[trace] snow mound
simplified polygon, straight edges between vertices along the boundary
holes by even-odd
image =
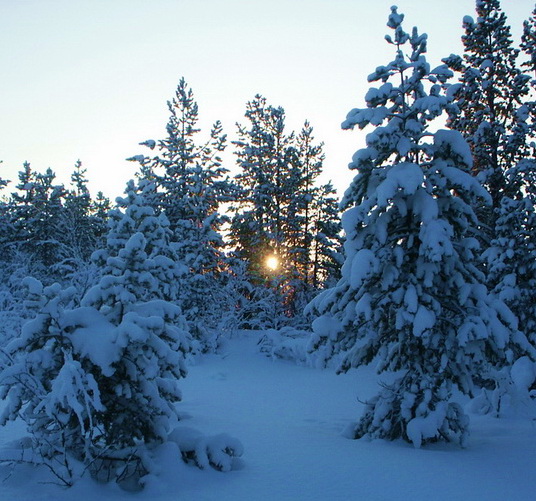
[[[181,426],[174,429],[169,435],[168,440],[177,444],[181,453],[183,460],[188,463],[193,463],[201,469],[206,469],[211,467],[219,471],[226,472],[233,470],[236,463],[235,459],[243,455],[243,446],[239,440],[224,433],[212,436],[206,436],[199,431],[193,428]]]
[[[266,330],[261,337],[258,342],[259,351],[270,358],[291,361],[299,365],[307,365],[308,356],[307,351],[307,345],[311,336],[311,332],[296,329],[289,327],[285,327],[279,330],[271,329]]]

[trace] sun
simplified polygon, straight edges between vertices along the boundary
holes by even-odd
[[[269,256],[266,260],[266,266],[269,270],[274,271],[279,267],[279,261],[277,257],[275,256]]]

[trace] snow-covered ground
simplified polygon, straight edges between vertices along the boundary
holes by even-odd
[[[533,471],[536,461],[536,424],[528,420],[497,419],[487,416],[471,416],[471,436],[468,448],[464,449],[448,444],[439,444],[418,450],[403,442],[355,441],[342,437],[343,429],[360,415],[363,406],[358,402],[374,394],[376,378],[370,369],[362,369],[338,376],[329,370],[318,370],[264,357],[257,350],[258,333],[230,340],[220,355],[208,355],[190,368],[188,377],[181,383],[184,397],[180,407],[183,419],[180,425],[196,429],[209,436],[224,432],[241,440],[245,450],[244,455],[235,461],[235,469],[227,473],[198,469],[183,463],[174,444],[162,447],[154,459],[160,464],[160,471],[141,493],[128,493],[111,484],[97,484],[86,477],[68,490],[49,483],[52,479],[46,472],[23,467],[11,471],[1,467],[0,501],[50,501],[137,500],[165,501],[178,500],[333,500],[531,500],[536,499],[536,478]],[[6,444],[25,435],[22,426],[16,423],[0,429],[0,444]]]

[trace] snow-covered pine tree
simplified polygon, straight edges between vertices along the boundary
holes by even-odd
[[[340,254],[342,245],[339,205],[335,190],[331,184],[319,185],[318,181],[321,174],[325,157],[323,150],[323,143],[317,144],[314,139],[312,126],[306,121],[300,133],[295,136],[294,153],[291,157],[291,166],[289,180],[289,200],[283,215],[286,254],[285,261],[288,272],[290,313],[294,316],[301,316],[304,306],[323,288],[337,281],[341,264]]]
[[[8,256],[8,251],[11,234],[12,221],[10,221],[9,212],[9,206],[7,201],[2,194],[0,197],[0,252],[1,254],[0,261],[5,261]],[[9,181],[0,177],[0,195],[9,182]]]
[[[506,184],[505,172],[523,157],[523,152],[511,147],[510,137],[517,122],[517,112],[529,92],[529,77],[522,72],[517,65],[519,50],[513,46],[512,38],[506,15],[502,11],[499,0],[476,0],[476,22],[471,16],[465,16],[463,25],[465,32],[462,38],[464,49],[463,57],[452,55],[444,59],[450,68],[459,73],[461,85],[455,85],[450,89],[455,95],[455,106],[450,107],[449,127],[461,132],[470,145],[474,161],[473,172],[488,190],[492,198],[492,206],[478,214],[486,230],[488,241],[495,232],[496,209],[500,207]]]
[[[65,239],[69,246],[72,259],[80,261],[87,262],[95,248],[97,241],[91,206],[92,201],[90,193],[87,186],[88,182],[86,175],[86,169],[82,168],[82,163],[79,159],[75,165],[74,171],[71,175],[71,188],[66,192],[65,199],[65,208],[67,223],[66,229],[68,233]]]
[[[523,263],[522,269],[526,275],[525,287],[521,287],[521,305],[512,305],[519,318],[521,329],[536,347],[536,6],[529,19],[524,22],[521,48],[527,59],[522,65],[533,77],[530,82],[532,93],[520,111],[527,113],[528,117],[522,117],[521,123],[525,126],[525,145],[524,149],[525,157],[514,168],[513,176],[523,178],[521,190],[523,201],[519,203],[525,211],[526,218],[523,227],[523,232],[526,238],[523,243],[527,251],[524,255],[527,259]]]
[[[54,468],[59,457],[65,469],[58,473],[69,481],[72,473],[68,457],[82,461],[99,478],[120,478],[131,475],[137,478],[147,471],[142,459],[146,445],[165,440],[178,415],[174,404],[181,399],[177,381],[186,375],[185,355],[189,349],[189,335],[180,308],[168,300],[176,297],[180,271],[170,248],[168,224],[164,215],[155,216],[152,209],[143,202],[143,184],[138,191],[131,183],[127,190],[125,213],[116,212],[113,217],[106,249],[94,256],[104,264],[99,282],[84,295],[80,307],[72,304],[74,289],[63,290],[56,284],[45,288],[35,279],[25,279],[29,290],[28,300],[38,315],[24,326],[21,336],[11,342],[3,354],[9,359],[0,374],[1,397],[9,399],[1,420],[2,424],[21,415],[27,424],[39,457]]]
[[[108,228],[107,222],[108,218],[108,213],[112,208],[110,200],[104,195],[102,191],[98,191],[95,199],[91,202],[92,224],[92,231],[96,238],[97,242],[96,247],[101,248],[104,244]]]
[[[173,303],[179,303],[182,295],[182,281],[189,271],[181,261],[177,253],[169,223],[164,213],[157,215],[150,204],[155,195],[156,187],[154,182],[142,179],[137,184],[133,181],[129,181],[125,190],[125,197],[116,198],[117,208],[109,211],[108,216],[109,230],[107,236],[105,248],[95,252],[92,258],[101,267],[101,274],[115,275],[110,265],[134,234],[139,233],[143,235],[145,239],[144,251],[152,262],[151,274],[154,282],[138,287],[133,283],[132,285],[139,300],[158,298]]]
[[[247,103],[245,115],[249,122],[248,126],[238,126],[239,140],[235,142],[238,165],[241,169],[235,180],[243,192],[234,208],[230,234],[231,241],[238,257],[246,261],[252,287],[272,287],[272,293],[257,291],[255,297],[278,296],[283,308],[277,309],[285,315],[276,322],[298,322],[303,318],[301,314],[303,305],[324,285],[315,279],[325,276],[320,271],[320,263],[337,267],[337,261],[332,259],[340,246],[340,232],[337,223],[321,227],[319,219],[326,215],[323,211],[338,219],[337,202],[327,185],[323,187],[317,185],[324,158],[321,144],[315,143],[311,125],[307,121],[298,135],[285,129],[285,112],[283,108],[269,105],[264,97],[256,95],[254,99]],[[324,253],[315,252],[317,239],[323,239]],[[267,260],[274,257],[278,260],[276,270],[267,265]]]
[[[110,229],[104,253],[97,251],[96,260],[105,261],[100,282],[87,292],[81,306],[97,310],[115,329],[118,336],[112,371],[106,375],[106,386],[100,392],[101,402],[106,410],[102,416],[106,443],[115,447],[135,446],[136,440],[148,441],[164,439],[169,429],[170,421],[176,417],[174,403],[180,400],[180,393],[175,382],[186,374],[184,358],[189,349],[189,337],[186,323],[179,307],[175,303],[183,271],[170,244],[168,224],[164,214],[155,216],[152,208],[143,203],[143,190],[153,190],[142,181],[137,191],[131,182],[127,188],[127,198],[117,201],[126,207],[124,214],[111,212]]]
[[[293,183],[296,187],[295,196],[290,199],[287,214],[287,227],[286,232],[290,237],[289,248],[289,259],[298,279],[306,286],[312,282],[311,271],[311,251],[313,235],[312,229],[314,225],[313,218],[313,204],[319,189],[316,183],[318,177],[322,171],[322,164],[325,158],[323,151],[323,144],[316,144],[313,135],[313,128],[307,120],[296,138],[295,153],[292,160],[292,171]]]
[[[334,286],[338,281],[344,259],[343,254],[343,241],[339,205],[335,188],[330,182],[320,187],[320,192],[312,207],[314,226],[312,247],[312,267],[311,274],[313,287],[316,291]]]
[[[488,248],[484,251],[483,257],[486,267],[488,285],[494,294],[505,303],[517,318],[519,330],[525,335],[533,347],[536,347],[536,191],[536,162],[533,155],[529,155],[504,173],[508,184],[508,195],[503,196],[500,207],[496,209],[495,231]],[[536,417],[536,401],[532,390],[535,382],[536,366],[534,352],[530,358],[522,351],[516,351],[514,358],[508,366],[491,374],[494,385],[486,385],[472,403],[472,407],[475,412],[492,414],[498,417],[516,415]]]
[[[8,185],[10,181],[6,179],[3,179],[0,175],[0,192]],[[3,198],[4,197],[0,198],[0,202],[4,202]],[[4,162],[0,160],[0,164],[2,164]]]
[[[472,160],[470,149],[459,132],[443,130],[432,133],[430,125],[450,104],[440,85],[452,74],[444,65],[431,70],[424,56],[427,37],[413,29],[411,36],[402,29],[403,16],[393,7],[387,24],[395,33],[385,38],[395,49],[395,59],[385,66],[380,66],[369,77],[370,82],[381,82],[380,86],[371,88],[365,96],[367,107],[351,110],[342,128],[375,126],[365,139],[367,147],[356,152],[349,167],[358,171],[343,199],[346,260],[337,286],[320,294],[309,307],[321,315],[314,322],[310,349],[326,360],[340,354],[339,373],[375,361],[379,372],[392,371],[393,381],[383,384],[379,393],[367,403],[364,414],[350,433],[355,438],[366,436],[390,439],[403,438],[418,446],[438,439],[466,443],[469,420],[453,397],[455,388],[466,394],[472,395],[475,378],[486,376],[493,367],[500,367],[513,357],[512,350],[531,349],[525,339],[516,330],[516,319],[503,303],[489,295],[477,266],[478,243],[475,204],[491,199],[471,174]]]
[[[289,180],[296,180],[291,174],[291,158],[294,153],[292,146],[293,134],[287,135],[285,129],[285,113],[283,108],[268,105],[265,97],[257,95],[247,103],[245,116],[249,122],[249,128],[238,125],[238,140],[234,142],[236,149],[237,163],[241,170],[235,180],[242,190],[237,206],[233,209],[234,215],[230,233],[232,243],[238,255],[247,261],[251,275],[262,281],[267,276],[266,259],[274,254],[283,265],[285,249],[284,245],[283,218],[290,199]]]
[[[523,23],[523,31],[520,48],[528,56],[528,60],[521,65],[534,73],[536,70],[536,6],[531,14],[530,18]],[[536,83],[533,79],[532,83],[533,87]]]
[[[189,272],[182,278],[180,303],[189,324],[192,335],[200,341],[204,349],[209,348],[216,328],[226,310],[226,298],[222,291],[227,278],[223,240],[220,230],[227,218],[220,212],[222,204],[229,202],[235,189],[227,177],[227,171],[222,164],[221,155],[226,146],[226,138],[219,121],[212,126],[209,141],[201,145],[197,143],[198,106],[190,89],[184,79],[180,79],[173,101],[168,102],[170,117],[166,128],[168,137],[157,142],[151,140],[140,143],[159,152],[153,157],[136,156],[131,158],[141,163],[140,177],[154,181],[159,188],[154,193],[151,203],[158,213],[163,212],[167,217],[179,260],[188,268]]]
[[[489,246],[483,254],[486,265],[488,285],[508,306],[515,314],[519,321],[519,328],[532,342],[536,346],[536,183],[536,160],[534,154],[534,143],[530,144],[534,138],[534,126],[529,117],[535,108],[534,102],[527,102],[518,109],[518,120],[509,139],[507,147],[516,151],[522,157],[505,171],[506,186],[499,206],[495,211],[495,230]]]
[[[10,207],[9,200],[2,193],[3,189],[8,185],[9,181],[0,177],[0,269],[3,271],[0,274],[0,345],[4,344],[6,339],[12,336],[19,320],[20,316],[16,310],[16,302],[13,296],[10,285],[10,279],[13,256],[12,247],[13,228],[10,213]]]
[[[1,176],[0,179],[0,190],[4,188],[9,182],[10,181],[3,179]],[[0,164],[4,162],[0,160]]]
[[[490,246],[484,254],[488,268],[488,281],[499,298],[506,303],[519,320],[519,328],[536,347],[536,240],[535,236],[536,228],[536,201],[533,196],[524,195],[517,198],[503,197],[496,222],[496,231]],[[524,162],[534,174],[535,168],[533,159],[521,162],[518,167],[522,169]]]
[[[489,190],[493,203],[491,208],[478,212],[486,230],[483,256],[488,288],[498,295],[514,313],[519,321],[519,329],[530,339],[534,339],[534,314],[536,273],[534,248],[535,200],[530,194],[535,178],[534,148],[536,107],[530,89],[534,84],[526,70],[533,71],[534,33],[534,19],[525,22],[521,48],[529,59],[519,65],[520,50],[514,47],[506,16],[502,11],[499,0],[476,0],[476,21],[467,15],[464,21],[465,34],[462,38],[465,50],[463,57],[451,56],[445,60],[452,68],[460,73],[460,84],[453,86],[456,106],[451,108],[449,125],[463,134],[471,146],[474,162],[473,171]],[[496,393],[507,394],[509,382],[501,375],[498,379]],[[495,398],[496,404],[500,405],[500,399]]]
[[[79,290],[81,295],[93,284],[97,274],[90,259],[91,254],[104,243],[103,235],[103,226],[107,227],[100,217],[95,215],[93,207],[94,203],[91,198],[87,185],[86,170],[82,168],[82,163],[78,159],[71,177],[71,188],[65,191],[62,208],[63,232],[61,239],[65,251],[62,261],[54,264],[54,279],[74,286]]]
[[[15,225],[15,229],[17,233],[13,240],[16,241],[18,246],[22,246],[22,242],[29,240],[28,220],[31,220],[33,211],[33,200],[35,196],[35,179],[36,175],[28,162],[24,162],[22,170],[18,174],[19,183],[16,187],[17,191],[11,194],[11,200],[12,204],[11,213],[11,219]]]
[[[66,223],[63,207],[65,192],[63,185],[55,183],[55,173],[49,168],[43,173],[37,173],[32,170],[29,163],[25,163],[23,170],[19,172],[19,183],[16,187],[18,191],[11,194],[12,203],[10,210],[14,232],[13,243],[17,250],[24,253],[35,275],[49,280],[54,278],[55,265],[63,260],[68,254],[63,238],[66,233]]]
[[[0,418],[0,426],[20,418],[25,422],[32,439],[32,446],[23,452],[19,460],[39,464],[46,464],[54,471],[57,478],[67,485],[71,485],[73,473],[72,462],[67,456],[83,459],[88,463],[93,459],[92,445],[99,434],[97,412],[102,411],[98,389],[91,371],[96,368],[73,358],[74,347],[70,335],[66,332],[64,323],[66,310],[73,306],[74,288],[64,290],[57,284],[45,287],[37,280],[27,276],[21,284],[27,291],[25,306],[28,311],[33,312],[34,318],[25,323],[19,336],[14,337],[2,352],[2,369],[0,373],[0,398],[8,400]],[[92,328],[99,332],[103,325],[92,318],[93,324]],[[105,351],[105,345],[98,348]]]

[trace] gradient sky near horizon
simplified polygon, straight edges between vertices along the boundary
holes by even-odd
[[[394,0],[0,0],[0,161],[0,177],[13,180],[7,191],[12,191],[24,161],[28,161],[37,172],[52,167],[60,182],[67,183],[77,158],[83,161],[93,194],[100,190],[113,199],[122,193],[127,180],[133,177],[137,165],[124,159],[147,151],[137,144],[143,140],[164,138],[168,113],[166,101],[172,98],[180,77],[184,77],[194,92],[200,111],[201,138],[205,138],[212,123],[220,119],[230,140],[235,137],[236,122],[244,123],[245,103],[260,92],[271,104],[285,108],[289,130],[300,128],[306,118],[313,124],[316,139],[325,143],[324,181],[331,179],[341,195],[353,177],[347,166],[353,153],[363,145],[366,131],[342,131],[339,126],[350,109],[364,105],[364,96],[368,88],[367,75],[393,58],[392,49],[384,40],[386,21]],[[462,16],[474,14],[474,0],[402,0],[394,2],[405,15],[404,26],[408,32],[413,26],[429,35],[428,60],[432,66],[451,53],[461,53]],[[515,42],[519,39],[522,23],[534,10],[533,0],[502,0],[501,4],[509,19]],[[225,156],[228,168],[235,167],[232,154]]]

